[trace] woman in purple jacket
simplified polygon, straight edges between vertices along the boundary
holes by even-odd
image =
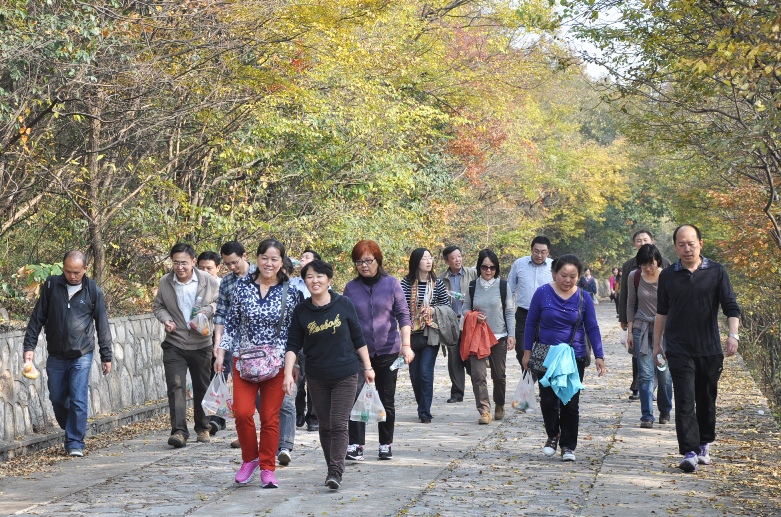
[[[411,321],[408,307],[399,281],[386,273],[382,267],[383,255],[377,243],[371,240],[361,240],[354,246],[351,256],[359,276],[345,285],[344,294],[355,306],[375,375],[375,384],[386,413],[386,421],[378,423],[379,437],[379,460],[391,460],[395,415],[395,395],[398,370],[391,371],[389,366],[402,354],[408,364],[414,357],[410,344]],[[345,459],[356,461],[363,460],[363,447],[365,443],[365,423],[349,421],[349,443]],[[363,375],[360,371],[356,395],[361,392],[364,382]]]
[[[578,279],[583,269],[581,261],[574,255],[564,255],[552,262],[553,282],[539,287],[532,296],[524,334],[524,353],[522,361],[523,370],[527,369],[535,337],[539,342],[553,346],[572,341],[580,380],[584,377],[587,350],[585,340],[587,334],[594,352],[596,369],[600,377],[606,372],[600,332],[592,298],[584,294],[582,298],[582,310],[579,316],[580,295],[578,285]],[[575,451],[577,444],[579,420],[579,393],[575,394],[567,404],[562,404],[552,388],[540,386],[540,405],[548,438],[543,449],[544,456],[552,457],[560,443],[562,461],[575,461]]]

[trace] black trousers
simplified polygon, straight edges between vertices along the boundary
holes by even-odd
[[[381,445],[389,445],[393,443],[393,439],[395,420],[395,398],[398,370],[391,371],[390,367],[400,354],[388,354],[386,355],[379,355],[371,358],[371,364],[375,374],[375,386],[386,413],[386,422],[378,422],[379,441]],[[365,435],[366,423],[351,421],[349,423],[349,444],[365,445]],[[362,368],[358,376],[358,382],[353,402],[357,397],[365,383],[365,379]]]
[[[515,323],[516,321],[515,329],[516,345],[515,350],[517,359],[520,365],[522,365],[522,361],[524,350],[524,338],[525,328],[528,312],[528,310],[520,307],[517,307],[515,315]]]
[[[691,357],[686,355],[666,353],[672,379],[675,408],[676,431],[680,454],[684,455],[691,451],[698,451],[700,445],[713,442],[715,438],[717,385],[723,369],[723,354],[701,357]]]
[[[562,404],[560,399],[556,395],[552,388],[543,386],[538,383],[540,394],[540,406],[544,421],[547,437],[553,437],[560,435],[559,444],[560,448],[568,448],[574,451],[577,445],[579,421],[579,392],[573,396],[567,404]],[[576,361],[581,383],[584,377],[585,365],[585,358],[577,358]]]
[[[306,424],[311,424],[319,422],[314,408],[310,391],[306,382],[306,377],[305,358],[303,354],[299,354],[298,359],[298,363],[300,367],[299,378],[297,384],[297,393],[295,401],[296,413],[297,417],[304,416]]]

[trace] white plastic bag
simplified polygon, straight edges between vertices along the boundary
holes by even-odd
[[[233,409],[233,400],[232,391],[226,382],[222,373],[216,373],[210,384],[202,402],[202,406],[206,415],[213,415],[224,418],[234,418]]]
[[[511,403],[512,407],[522,412],[526,412],[533,411],[536,405],[536,400],[534,392],[534,381],[530,370],[525,370],[517,386]]]
[[[209,336],[209,328],[208,319],[203,313],[199,312],[194,315],[192,319],[189,323],[189,327],[194,331],[203,336]]]
[[[373,383],[366,383],[359,394],[351,411],[350,420],[360,422],[382,422],[386,420],[386,415],[384,407],[379,399],[378,393]]]
[[[627,341],[628,331],[626,330],[622,330],[621,333],[620,342],[628,352],[628,345]]]

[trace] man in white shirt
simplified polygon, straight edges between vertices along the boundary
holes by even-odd
[[[549,239],[544,236],[536,236],[531,242],[531,254],[517,259],[513,264],[508,277],[508,286],[517,306],[515,318],[516,322],[515,329],[516,343],[516,354],[519,364],[522,362],[525,325],[531,300],[534,293],[538,288],[552,281],[551,266],[553,261],[549,257],[551,244]]]

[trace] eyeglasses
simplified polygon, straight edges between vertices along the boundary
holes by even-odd
[[[185,261],[179,262],[181,261],[173,261],[173,267],[187,267],[188,265],[192,265],[192,262]]]
[[[353,262],[356,267],[367,266],[371,265],[375,260],[373,257],[372,259],[364,260],[359,260]]]
[[[482,265],[481,264],[480,269],[486,271],[493,271],[497,269],[497,267],[496,266]]]

